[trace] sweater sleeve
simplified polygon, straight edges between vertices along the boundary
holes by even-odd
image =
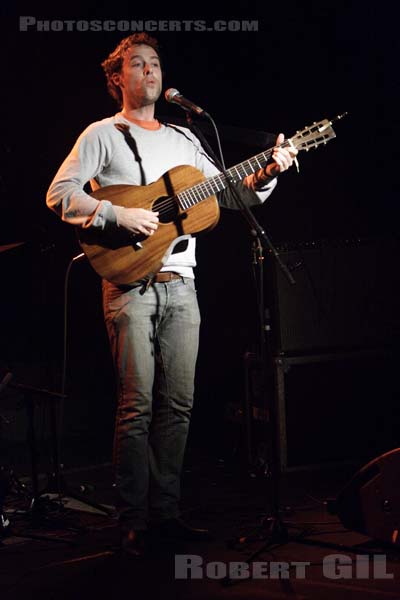
[[[63,162],[50,185],[46,198],[47,206],[54,211],[65,221],[71,224],[85,228],[90,227],[105,229],[107,225],[114,225],[116,220],[111,202],[104,200],[99,201],[84,191],[84,186],[98,175],[110,159],[107,145],[102,137],[98,133],[98,129],[95,125],[91,125],[80,135],[70,153]]]

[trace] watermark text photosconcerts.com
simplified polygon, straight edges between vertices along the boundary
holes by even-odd
[[[122,19],[116,20],[108,19],[104,20],[98,19],[89,20],[79,19],[39,19],[33,16],[19,16],[19,31],[24,32],[30,31],[45,32],[100,32],[167,32],[200,32],[204,31],[213,32],[251,32],[260,30],[258,20],[218,20],[210,21],[197,19],[199,20],[136,20]]]

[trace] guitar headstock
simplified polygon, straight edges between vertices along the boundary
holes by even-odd
[[[289,139],[289,143],[298,149],[307,151],[312,148],[315,148],[322,144],[327,144],[328,141],[336,137],[336,135],[332,127],[332,122],[342,118],[348,113],[344,113],[331,120],[326,119],[316,122],[300,131],[297,131],[296,134]]]

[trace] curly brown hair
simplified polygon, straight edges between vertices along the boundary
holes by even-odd
[[[122,40],[115,49],[101,64],[106,76],[107,82],[107,87],[110,94],[116,101],[121,108],[122,104],[122,94],[119,86],[114,83],[112,79],[113,74],[121,71],[124,56],[126,52],[131,46],[143,44],[149,46],[155,50],[161,62],[160,51],[160,47],[158,41],[153,37],[144,32],[132,34]]]

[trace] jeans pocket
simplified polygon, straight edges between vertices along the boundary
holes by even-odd
[[[128,290],[119,290],[118,288],[114,288],[105,290],[103,298],[104,315],[106,320],[109,319],[114,320],[122,310],[126,307],[129,302],[131,302],[133,297],[140,293],[141,286],[136,286]]]
[[[195,293],[197,294],[196,284],[195,283],[195,278],[185,277],[183,279],[185,285]]]

